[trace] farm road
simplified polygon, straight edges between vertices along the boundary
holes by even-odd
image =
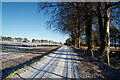
[[[72,78],[80,78],[80,74],[78,69],[77,68],[77,63],[75,63],[76,58],[75,60],[74,57],[75,56],[77,56],[77,54],[73,54],[73,53],[69,48],[68,46],[63,46],[60,48],[55,52],[51,55],[47,57],[43,60],[37,64],[33,66],[29,67],[31,68],[29,69],[25,72],[21,74],[18,75],[19,78],[33,78],[31,79],[38,78],[67,78],[65,79]]]

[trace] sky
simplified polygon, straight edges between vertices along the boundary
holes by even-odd
[[[63,42],[63,44],[68,37],[68,35],[67,35],[53,31],[54,30],[47,29],[46,22],[47,21],[49,20],[50,16],[51,15],[44,15],[44,11],[39,12],[38,9],[39,11],[39,2],[3,2],[2,5],[2,36],[18,37],[27,38],[30,40],[35,39],[41,39],[39,40],[43,39],[52,40],[59,42]]]

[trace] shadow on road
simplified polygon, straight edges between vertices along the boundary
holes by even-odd
[[[46,53],[41,55],[41,56],[34,57],[34,58],[29,60],[29,61],[24,62],[26,63],[22,63],[16,66],[14,66],[0,70],[1,72],[2,70],[2,79],[3,79],[8,76],[8,75],[16,70],[24,67],[25,66],[29,66],[35,62],[40,60],[40,59],[46,55],[47,55],[54,52],[55,51],[59,48],[61,47],[59,47],[57,48],[52,50]]]
[[[48,62],[44,63],[43,62],[43,66],[37,67],[37,68],[33,66],[30,66],[32,69],[33,72],[35,69],[35,73],[30,74],[32,75],[32,80],[37,78],[41,79],[45,77],[46,78],[50,78],[51,76],[52,75],[53,75],[60,78],[69,79],[73,79],[71,78],[75,79],[76,77],[75,71],[75,67],[74,64],[76,60],[78,61],[80,60],[74,59],[75,58],[73,57],[78,55],[73,55],[71,51],[69,51],[69,47],[68,49],[61,49],[57,52],[53,53],[54,56],[49,56],[49,58],[50,58]],[[61,69],[63,68],[62,74],[54,72],[56,68],[57,71],[56,67],[60,67],[58,68]],[[58,65],[60,61],[64,61],[64,65]],[[74,77],[70,78],[70,75],[73,74],[72,76]],[[24,78],[23,77],[19,75],[20,78]],[[42,65],[42,63],[39,64]],[[69,65],[70,63],[71,67]],[[71,73],[68,72],[71,71]],[[47,77],[46,75],[47,73]],[[64,57],[66,58],[63,58]]]

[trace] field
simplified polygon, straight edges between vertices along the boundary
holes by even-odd
[[[2,53],[0,55],[0,61],[2,61],[2,69],[1,68],[0,70],[2,70],[2,78],[3,77],[7,76],[8,74],[15,70],[24,66],[29,65],[34,62],[38,60],[41,60],[39,59],[48,52],[57,48],[59,47],[57,46],[55,46],[51,47],[53,46],[49,46],[45,47],[47,46],[37,47],[22,47],[18,46],[20,47],[16,46],[8,46],[4,45],[6,46],[2,46]]]

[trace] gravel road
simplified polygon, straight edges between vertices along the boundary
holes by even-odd
[[[17,75],[17,77],[22,78],[33,78],[31,79],[38,78],[67,78],[65,79],[74,78],[80,78],[80,74],[77,68],[77,63],[75,63],[75,61],[74,56],[78,56],[74,54],[73,54],[71,50],[70,50],[68,46],[63,46],[60,48],[55,52],[51,55],[47,57],[43,60],[37,64],[33,66],[32,66],[25,72],[21,74]]]

